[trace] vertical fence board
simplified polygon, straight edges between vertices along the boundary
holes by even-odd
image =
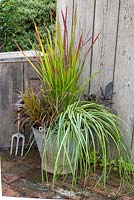
[[[134,123],[134,1],[132,0],[127,1],[125,0],[121,0],[120,7],[119,29],[118,34],[117,51],[116,60],[115,71],[114,86],[114,90],[116,93],[114,98],[113,99],[117,110],[122,119],[126,121],[131,129],[131,133],[132,131],[132,127]],[[128,147],[131,148],[132,136],[131,134],[124,131],[123,134],[127,143]],[[134,157],[133,155],[133,159],[134,161]],[[133,151],[134,153],[134,148]]]
[[[83,42],[85,42],[91,37],[93,33],[93,29],[94,13],[95,0],[90,1],[88,0],[84,0],[84,2],[80,0],[75,0],[74,2],[74,6],[78,5],[77,6],[77,26],[76,35],[76,39],[77,45],[80,38],[81,34],[83,34]],[[86,60],[85,65],[83,69],[83,72],[81,76],[80,81],[81,83],[87,79],[90,75],[91,56],[91,51],[90,51]],[[81,57],[80,60],[83,59],[83,54],[87,48],[88,49],[91,46],[92,42],[92,40],[90,40],[82,49],[81,53]],[[85,93],[87,93],[88,92],[89,84],[87,84],[85,88]]]
[[[32,66],[29,64],[31,63],[25,62],[23,66],[24,66],[24,90],[25,92],[26,84],[28,84],[30,88],[31,86],[34,91],[35,88],[35,91],[39,91],[39,78],[36,73]]]
[[[92,74],[98,71],[100,71],[100,72],[91,82],[91,93],[96,93],[96,94],[100,93],[100,86],[104,88],[107,84],[113,80],[114,61],[115,57],[116,39],[118,20],[118,19],[119,0],[108,0],[110,1],[104,0],[97,0],[96,2],[95,17],[94,29],[94,33],[95,37],[99,32],[100,34],[99,38],[96,42],[93,47],[92,64]]]
[[[64,31],[64,27],[63,23],[62,14],[61,12],[63,12],[65,16],[66,9],[67,7],[67,21],[68,35],[69,33],[68,38],[70,38],[71,29],[72,23],[72,19],[74,8],[74,0],[69,1],[67,0],[62,1],[64,0],[58,0],[57,3],[57,7],[58,15],[60,22],[62,34]]]
[[[23,80],[24,94],[26,90],[26,86],[29,85],[27,86],[35,92],[36,93],[37,91],[38,93],[40,89],[39,86],[39,79],[35,71],[31,65],[30,63],[26,62],[24,62],[23,67]],[[27,125],[25,125],[25,133],[24,133],[27,140],[27,142],[31,133],[31,127],[30,127]]]

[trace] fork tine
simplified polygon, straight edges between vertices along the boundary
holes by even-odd
[[[13,147],[13,143],[14,137],[12,135],[11,141],[10,154],[11,155],[12,155]]]
[[[17,139],[16,147],[15,156],[17,156],[18,150],[19,141],[19,137],[16,137]]]
[[[21,152],[21,156],[23,156],[24,149],[25,137],[24,135],[19,132],[17,132],[17,133],[12,135],[11,141],[10,154],[11,156],[13,149],[13,145],[15,137],[17,141],[16,142],[16,146],[15,155],[16,157],[18,153],[19,143],[21,138],[22,140],[22,145]]]
[[[25,138],[22,134],[22,147],[21,152],[21,156],[23,156],[24,148]]]

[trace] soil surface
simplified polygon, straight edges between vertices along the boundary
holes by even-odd
[[[37,149],[33,149],[22,158],[20,157],[15,157],[14,155],[10,156],[8,152],[1,152],[2,160],[2,196],[21,197],[35,198],[46,199],[64,199],[81,200],[79,199],[86,200],[109,200],[107,199],[116,200],[134,200],[134,185],[127,185],[123,187],[119,188],[119,180],[114,174],[108,182],[105,190],[103,186],[99,183],[95,188],[93,186],[96,180],[99,179],[99,174],[91,174],[90,180],[87,183],[83,188],[83,184],[82,180],[79,180],[78,187],[70,192],[71,184],[70,184],[72,176],[68,176],[66,183],[62,181],[61,176],[56,183],[54,189],[51,188],[52,174],[48,174],[49,183],[45,181],[42,185],[41,176],[41,167],[40,169],[41,161],[40,156]]]

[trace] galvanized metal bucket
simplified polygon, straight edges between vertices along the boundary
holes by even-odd
[[[58,150],[55,144],[56,136],[56,134],[53,134],[52,136],[53,144],[50,145],[49,141],[48,144],[45,150],[46,150],[46,160],[43,159],[44,143],[46,138],[43,130],[39,130],[35,128],[32,127],[32,130],[37,144],[38,148],[42,161],[42,169],[50,173],[54,173],[54,166],[58,151]],[[65,160],[64,156],[62,154],[60,157],[60,161],[58,163],[58,168],[56,173],[59,174],[67,174],[71,173],[70,167],[69,165]]]

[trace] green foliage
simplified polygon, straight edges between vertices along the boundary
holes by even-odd
[[[46,27],[50,29],[54,29],[55,20],[56,4],[55,0],[2,0],[0,3],[0,25],[1,23],[0,30],[0,47],[2,46],[1,50],[0,51],[15,51],[19,49],[16,46],[15,42],[21,46],[24,50],[28,50],[31,49],[31,45],[29,41],[30,40],[33,44],[37,45],[36,34],[35,35],[33,20],[37,23],[38,26],[43,38],[45,38],[47,32],[45,28]],[[50,9],[52,9],[53,15],[53,20],[51,24],[50,13]],[[45,26],[42,25],[44,24]]]
[[[44,47],[39,31],[35,22],[35,28],[40,48],[40,51],[39,51],[33,47],[36,53],[37,59],[39,63],[37,64],[32,63],[23,50],[22,52],[43,82],[43,86],[45,102],[48,106],[48,114],[54,117],[56,116],[64,110],[66,110],[67,106],[73,103],[79,99],[84,89],[84,87],[89,81],[92,77],[88,77],[80,86],[79,79],[81,74],[87,57],[90,50],[97,39],[99,35],[93,40],[93,44],[88,46],[83,52],[83,56],[80,62],[80,53],[86,43],[93,38],[91,36],[84,44],[82,34],[76,43],[75,37],[76,35],[76,28],[77,20],[76,11],[75,9],[73,20],[74,18],[74,22],[71,28],[71,33],[68,32],[67,23],[67,8],[65,16],[62,12],[63,26],[64,29],[62,37],[62,31],[60,23],[58,17],[57,17],[56,40],[54,35],[49,30],[46,40],[47,48]],[[68,37],[70,33],[70,42]]]
[[[39,127],[44,120],[44,112],[45,108],[42,99],[43,101],[42,93],[40,92],[36,94],[34,93],[33,89],[28,87],[28,85],[27,84],[25,93],[24,95],[21,91],[19,95],[21,98],[22,99],[20,105],[18,106],[20,115],[21,122],[26,124],[27,122],[30,125],[36,125],[34,126]]]
[[[119,119],[116,115],[112,113],[103,106],[96,103],[88,102],[82,102],[82,101],[73,104],[67,107],[65,111],[61,113],[57,120],[56,124],[52,125],[48,130],[46,140],[44,146],[44,155],[43,162],[45,161],[47,144],[51,139],[51,135],[55,132],[57,133],[57,138],[56,145],[58,150],[54,165],[53,184],[54,184],[58,175],[58,166],[62,155],[67,163],[68,162],[72,176],[73,176],[72,181],[73,185],[77,183],[78,178],[83,177],[85,178],[85,183],[91,172],[93,168],[95,173],[99,162],[102,168],[102,172],[101,179],[105,185],[109,174],[112,168],[117,171],[119,175],[121,180],[125,178],[128,181],[130,177],[129,174],[133,175],[134,169],[131,163],[128,151],[124,145],[117,122]],[[113,151],[116,152],[117,159],[116,161],[112,160]]]

